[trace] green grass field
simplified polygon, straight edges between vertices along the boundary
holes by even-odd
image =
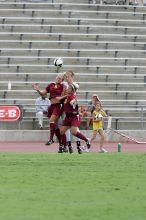
[[[146,220],[146,154],[124,154],[120,153],[114,154],[85,154],[81,155],[75,154],[71,155],[67,154],[50,154],[44,153],[40,154],[34,153],[36,154],[0,154],[0,219],[5,220],[47,220],[92,220],[96,219],[103,220]]]

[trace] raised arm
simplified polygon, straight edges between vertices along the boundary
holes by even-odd
[[[103,109],[101,109],[101,113],[103,117],[107,117],[107,115]]]
[[[41,94],[39,95],[43,96],[47,94],[47,92],[44,88],[44,90],[40,90],[38,85],[34,84],[32,84],[32,88],[36,91],[39,93],[37,94]]]

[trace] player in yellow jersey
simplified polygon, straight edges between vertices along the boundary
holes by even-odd
[[[98,133],[100,136],[100,151],[98,152],[102,153],[106,153],[108,151],[103,148],[103,147],[105,140],[105,134],[103,130],[103,117],[106,117],[107,116],[105,112],[103,110],[101,106],[101,104],[99,101],[95,106],[95,110],[93,112],[93,135],[91,139],[91,143],[94,139],[95,141],[95,139]]]

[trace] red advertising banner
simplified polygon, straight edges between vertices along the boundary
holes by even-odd
[[[21,115],[21,112],[18,106],[0,106],[0,121],[15,121],[19,119]]]

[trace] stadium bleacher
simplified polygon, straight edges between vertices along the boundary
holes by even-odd
[[[77,74],[75,79],[80,85],[80,89],[78,93],[78,98],[79,104],[87,105],[90,100],[93,93],[97,93],[102,101],[104,108],[113,118],[113,128],[120,129],[130,129],[134,127],[137,129],[142,129],[146,128],[145,114],[146,108],[146,93],[145,89],[146,83],[146,63],[146,29],[145,25],[146,21],[146,7],[142,6],[116,5],[95,5],[86,0],[78,1],[59,1],[55,0],[38,2],[14,0],[1,2],[0,14],[0,80],[0,104],[16,104],[23,107],[23,117],[17,124],[1,123],[0,129],[35,129],[35,110],[34,105],[37,94],[31,87],[31,83],[39,83],[40,87],[44,88],[48,82],[53,81],[57,73],[53,63],[54,58],[61,57],[64,59],[64,65],[59,71],[63,72],[70,68]],[[8,90],[8,82],[11,81],[11,90]],[[47,128],[49,122],[45,118]]]

